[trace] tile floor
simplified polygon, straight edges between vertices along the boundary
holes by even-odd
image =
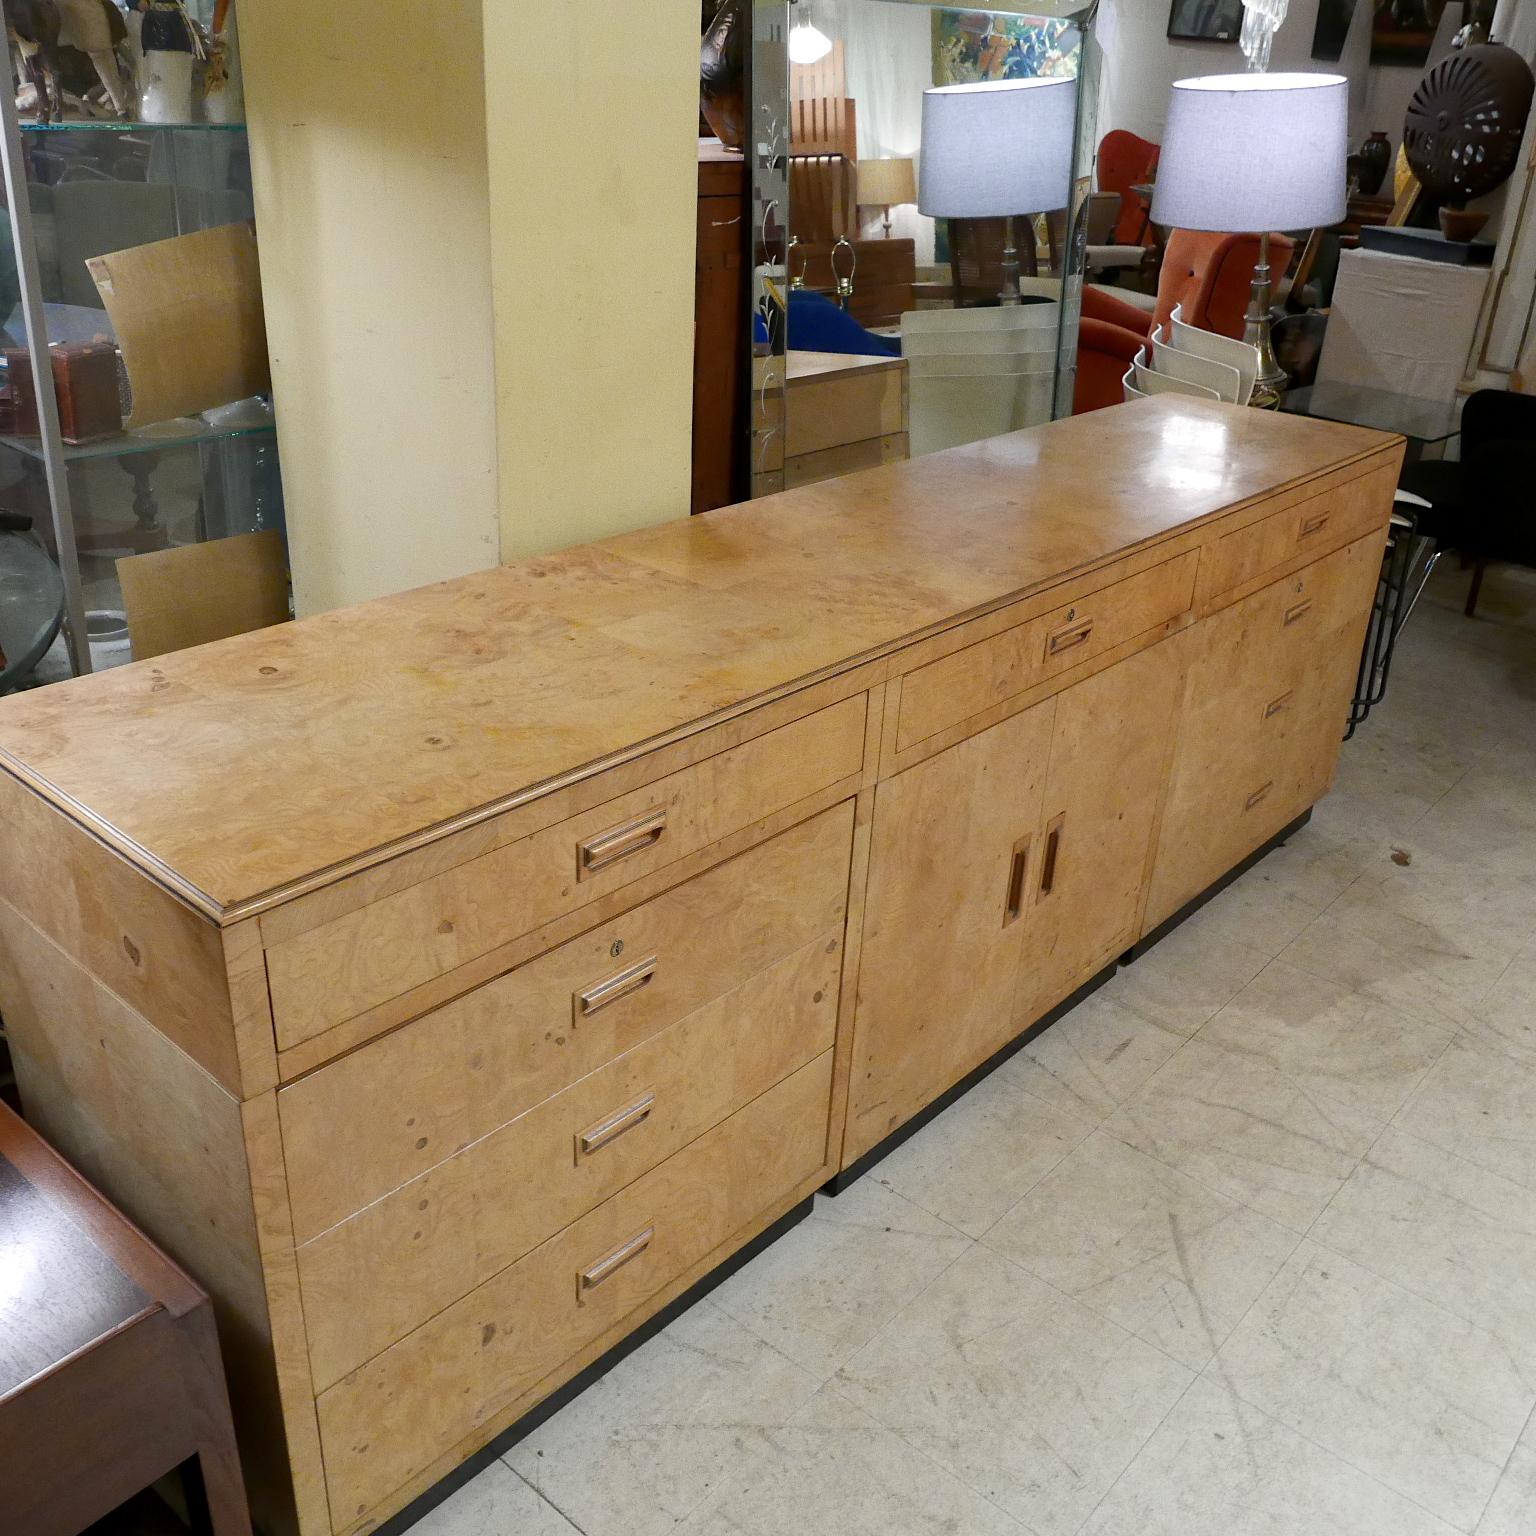
[[[835,1201],[818,1198],[816,1214],[420,1523],[419,1536],[939,1536],[1531,1536],[1536,1514],[1536,573],[1497,573],[1475,623],[1458,612],[1465,578],[1452,569],[1438,579],[1404,639],[1389,701],[1345,750],[1338,788],[1310,827]]]

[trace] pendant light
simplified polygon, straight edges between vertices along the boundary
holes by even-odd
[[[794,24],[791,28],[788,40],[788,52],[790,60],[795,64],[804,66],[816,63],[830,53],[833,47],[832,40],[808,19],[802,19]],[[804,0],[799,0],[808,16],[809,7]]]

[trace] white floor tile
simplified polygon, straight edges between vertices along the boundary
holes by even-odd
[[[1206,1374],[1252,1404],[1465,1532],[1477,1523],[1536,1399],[1536,1377],[1521,1369],[1494,1335],[1447,1313],[1336,1254],[1305,1241],[1216,1356]]]
[[[1038,1098],[1072,1116],[1095,1123],[1104,1119],[1150,1078],[1183,1043],[1183,1038],[1104,994],[1096,993],[1032,1042],[1001,1069],[1001,1075],[1018,1083]]]
[[[506,1462],[589,1536],[653,1536],[673,1529],[760,1446],[765,1431],[780,1425],[815,1393],[817,1381],[705,1300],[694,1307],[508,1453]]]
[[[715,1305],[822,1381],[969,1247],[972,1240],[877,1182],[871,1174],[835,1199],[818,1196],[814,1214],[711,1294]]]
[[[754,1455],[724,1488],[678,1527],[679,1536],[908,1536],[1026,1536],[1025,1528],[951,1474],[913,1450],[909,1443],[850,1404],[830,1387],[822,1390],[784,1426],[768,1431]]]
[[[1312,1239],[1457,1316],[1497,1335],[1536,1372],[1536,1193],[1394,1128],[1383,1134],[1308,1234]]]
[[[1253,1058],[1275,1069],[1308,1094],[1332,1099],[1383,1122],[1391,1119],[1444,1051],[1454,1032],[1445,1026],[1423,1022],[1338,982],[1315,976],[1276,960],[1204,1027],[1198,1040]]]
[[[1338,1190],[1381,1129],[1381,1122],[1344,1103],[1312,1093],[1262,1060],[1197,1039],[1188,1043],[1125,1107],[1104,1123],[1106,1131],[1180,1172],[1298,1232],[1304,1232]]]
[[[1072,1536],[1194,1377],[1189,1370],[1087,1307],[1073,1301],[980,1246],[964,1256],[839,1372],[833,1383],[846,1397],[1040,1536]]]
[[[1456,1037],[1394,1120],[1398,1128],[1527,1187],[1536,1190],[1536,1062],[1526,1062],[1462,1036]]]
[[[1205,1365],[1297,1245],[1298,1235],[1102,1133],[1094,1134],[1051,1173],[982,1239],[991,1248],[1197,1371]]]
[[[498,1460],[477,1475],[473,1480],[424,1517],[412,1529],[415,1536],[581,1536],[576,1527],[535,1492],[522,1478]]]
[[[1451,1536],[1453,1528],[1232,1395],[1217,1383],[1203,1379],[1190,1388],[1084,1528],[1083,1536]]]
[[[1000,1073],[992,1075],[894,1151],[871,1172],[877,1181],[968,1236],[978,1237],[1091,1132],[1091,1123],[1060,1112]]]

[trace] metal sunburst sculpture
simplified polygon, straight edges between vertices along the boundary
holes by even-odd
[[[1457,209],[1499,187],[1517,167],[1524,128],[1536,86],[1530,66],[1515,50],[1493,42],[1468,45],[1429,69],[1414,92],[1406,118],[1403,143],[1407,159],[1425,194],[1437,204]]]

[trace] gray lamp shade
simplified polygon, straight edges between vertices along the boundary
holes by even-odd
[[[1156,182],[1151,218],[1160,225],[1194,230],[1245,233],[1325,227],[1344,219],[1347,201],[1348,81],[1336,75],[1260,73],[1193,78],[1174,83]]]
[[[1035,78],[933,88],[924,92],[919,208],[925,216],[961,218],[1002,217],[1050,211],[1069,205],[1077,102],[1076,80],[1061,78]]]

